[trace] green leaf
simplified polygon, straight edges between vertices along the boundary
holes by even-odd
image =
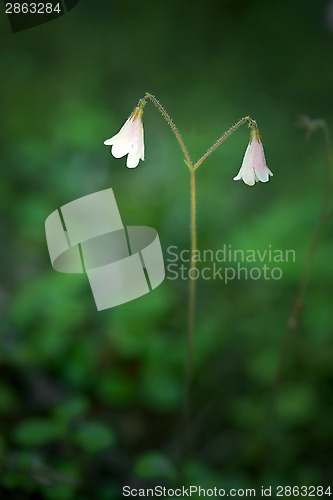
[[[80,416],[84,414],[89,408],[89,401],[84,397],[79,396],[63,403],[55,408],[54,412],[56,416],[62,420],[67,423]]]
[[[169,459],[163,455],[155,452],[151,452],[141,456],[137,461],[134,466],[134,471],[137,476],[144,478],[164,478],[173,479],[175,476],[175,471],[173,466]]]
[[[119,370],[114,370],[110,377],[106,377],[102,380],[101,380],[99,386],[98,384],[97,392],[101,400],[107,403],[117,403],[118,405],[125,404],[131,401],[133,397],[134,391],[133,382],[126,374]]]
[[[114,445],[115,440],[115,436],[112,430],[108,427],[98,422],[90,422],[81,426],[79,430],[74,434],[74,439],[77,444],[84,450],[90,452],[95,452],[100,451]]]
[[[13,437],[15,442],[23,446],[41,446],[47,444],[60,438],[63,433],[63,426],[51,419],[45,418],[32,418],[23,421],[17,425],[13,432]]]
[[[15,411],[18,405],[17,397],[16,396],[12,388],[8,385],[2,382],[0,384],[0,414],[6,415],[11,413]]]
[[[63,484],[56,484],[51,487],[47,488],[44,488],[43,493],[44,491],[45,498],[49,500],[69,500],[75,497],[75,491],[71,485]]]

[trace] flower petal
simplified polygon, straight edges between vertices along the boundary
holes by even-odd
[[[242,166],[238,174],[233,180],[239,180],[241,177],[247,185],[253,186],[257,181],[266,182],[269,180],[269,176],[274,174],[267,168],[263,147],[258,137],[253,133],[244,155]]]
[[[132,145],[129,141],[122,139],[124,138],[119,137],[114,143],[111,150],[112,154],[115,158],[120,158],[128,154],[132,147]]]
[[[120,158],[128,154],[127,163],[128,168],[135,168],[138,164],[140,159],[144,160],[144,135],[142,121],[142,110],[137,107],[130,116],[117,134],[104,142],[107,145],[112,145],[111,153],[112,152],[113,157]]]
[[[129,168],[135,168],[139,164],[140,156],[140,155],[137,148],[134,146],[133,146],[128,155],[126,165]]]
[[[140,144],[135,144],[130,151],[128,155],[127,160],[126,166],[129,168],[135,168],[138,164],[140,159],[144,160],[144,144],[142,143],[138,143]]]
[[[243,182],[250,186],[253,186],[255,183],[255,172],[253,168],[248,166],[245,169],[243,166],[242,175]]]
[[[256,175],[261,182],[267,182],[269,179],[269,175],[273,175],[266,165],[266,161],[262,144],[258,142],[255,137],[254,141],[253,150],[254,151],[253,158],[253,165]]]
[[[237,175],[237,176],[234,177],[233,180],[241,180],[242,178],[242,167],[241,167]]]
[[[252,165],[252,161],[254,152],[253,147],[253,140],[251,140],[248,145],[246,149],[242,163],[242,165],[245,169],[246,168]]]
[[[118,135],[118,134],[115,135],[111,137],[111,138],[104,141],[104,145],[113,145],[114,142]]]

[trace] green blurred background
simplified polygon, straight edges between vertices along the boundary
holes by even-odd
[[[3,11],[0,16],[1,117],[0,122],[1,277],[0,294],[1,319],[0,436],[1,474],[0,498],[63,500],[120,499],[122,486],[176,485],[181,429],[188,291],[188,281],[168,279],[153,292],[133,302],[98,313],[86,277],[56,273],[50,265],[44,230],[45,218],[58,207],[83,195],[113,187],[124,224],[153,226],[158,230],[164,251],[171,245],[190,248],[189,174],[180,149],[168,126],[151,103],[144,111],[146,158],[134,171],[125,168],[125,159],[115,160],[102,142],[116,133],[146,90],[154,94],[165,106],[179,128],[194,161],[238,119],[248,114],[259,123],[268,165],[275,175],[269,182],[252,188],[231,179],[237,174],[248,140],[248,130],[243,126],[203,164],[197,174],[198,248],[217,250],[225,244],[242,249],[295,249],[297,262],[281,263],[282,280],[235,280],[226,285],[220,280],[198,280],[194,351],[195,372],[190,429],[191,447],[183,468],[183,483],[206,487],[245,488],[275,485],[328,485],[333,475],[333,441],[332,220],[328,219],[321,236],[297,329],[290,333],[279,390],[274,392],[278,358],[287,320],[319,214],[324,185],[325,143],[320,129],[307,141],[304,130],[296,127],[299,113],[326,120],[329,130],[333,131],[333,6],[328,0],[250,1],[246,0],[133,2],[82,0],[71,12],[49,23],[13,34]]]

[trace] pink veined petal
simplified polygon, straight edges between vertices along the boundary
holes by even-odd
[[[255,172],[258,178],[261,182],[268,182],[269,178],[269,176],[273,176],[273,174],[267,166],[266,164],[259,164],[255,166]]]
[[[127,161],[127,168],[135,168],[138,164],[140,159],[144,160],[144,135],[142,121],[138,117],[133,123],[132,134],[133,132],[133,148],[130,150]]]
[[[144,133],[142,123],[140,123],[140,134],[138,135],[137,144],[138,149],[140,153],[140,159],[143,160],[144,160]]]
[[[141,127],[140,134],[140,147],[141,155],[140,157],[143,161],[144,159],[144,155],[145,151],[144,144],[144,132],[142,122],[140,122]]]
[[[262,144],[258,141],[256,136],[254,135],[248,145],[243,158],[242,166],[234,180],[238,180],[242,179],[247,185],[252,186],[258,181],[265,182],[269,181],[269,176],[272,176],[273,174],[268,167],[267,167],[263,148]]]
[[[256,175],[261,182],[267,182],[269,179],[269,175],[273,175],[271,171],[267,168],[263,147],[261,143],[260,143],[255,139],[253,140],[255,141],[254,146],[253,165]]]
[[[273,175],[267,167],[263,170],[256,168],[255,172],[259,181],[264,182],[268,182],[269,178],[269,175]]]

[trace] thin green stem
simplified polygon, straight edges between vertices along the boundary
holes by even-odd
[[[316,252],[322,231],[326,221],[333,212],[328,212],[328,207],[331,189],[331,175],[330,168],[331,158],[330,135],[325,121],[321,120],[313,122],[308,121],[311,127],[314,123],[317,128],[322,128],[324,134],[325,144],[325,163],[324,184],[322,201],[317,223],[309,248],[307,256],[300,279],[284,333],[282,336],[280,345],[277,369],[273,385],[271,402],[269,411],[267,436],[270,440],[275,419],[276,407],[287,354],[289,350],[292,338],[293,331],[297,328],[299,314],[303,306],[304,295],[308,284],[313,263]]]
[[[196,262],[194,258],[195,252],[197,245],[196,220],[196,195],[195,172],[193,169],[190,174],[191,206],[191,255],[189,275],[189,296],[188,319],[186,342],[186,353],[185,390],[183,414],[183,439],[182,462],[184,464],[189,453],[190,435],[189,437],[191,414],[191,391],[193,379],[193,342],[195,319],[195,288],[196,281],[194,278],[193,274],[196,267]]]
[[[195,171],[211,153],[216,149],[217,149],[220,144],[235,131],[244,123],[248,121],[251,127],[257,128],[256,124],[257,123],[253,120],[248,116],[245,117],[241,119],[222,136],[210,149],[197,161],[193,167]]]
[[[191,255],[189,277],[190,275],[189,288],[189,308],[188,323],[187,346],[188,357],[187,362],[187,375],[188,385],[191,385],[193,374],[193,366],[192,368],[193,360],[193,338],[195,314],[195,287],[196,281],[193,275],[196,268],[196,262],[194,258],[197,245],[196,220],[196,193],[195,172],[194,170],[190,173],[191,191]]]
[[[313,262],[323,227],[329,215],[328,209],[331,187],[331,179],[330,164],[331,160],[330,139],[329,131],[326,123],[323,119],[317,122],[317,126],[323,129],[325,144],[325,165],[324,182],[322,202],[317,222],[316,228],[313,235],[307,257],[294,301],[289,318],[290,326],[297,323],[297,317],[302,305],[304,295],[309,279]]]
[[[191,251],[190,274],[190,298],[189,305],[190,303],[189,316],[189,332],[193,334],[194,315],[195,295],[195,280],[193,275],[193,271],[196,267],[196,262],[194,256],[197,245],[196,220],[196,190],[195,175],[195,171],[193,170],[190,175],[191,185]]]
[[[146,92],[145,97],[145,98],[149,98],[162,114],[170,126],[176,137],[181,147],[187,162],[189,168],[193,170],[193,165],[185,145],[177,128],[173,122],[171,118],[164,108],[159,102],[152,94]]]

